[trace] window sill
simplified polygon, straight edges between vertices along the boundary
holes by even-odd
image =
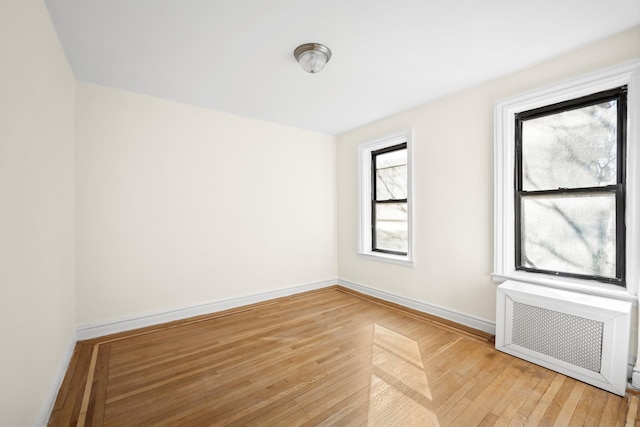
[[[358,256],[361,258],[382,262],[390,263],[404,266],[412,268],[414,267],[414,261],[405,256],[401,256],[389,254],[381,253],[368,252],[364,253],[359,251]]]
[[[542,274],[517,271],[502,273],[492,273],[493,281],[501,283],[507,280],[513,280],[528,283],[585,294],[598,296],[637,303],[637,296],[630,294],[627,288],[620,286],[594,281],[566,278],[552,277]]]

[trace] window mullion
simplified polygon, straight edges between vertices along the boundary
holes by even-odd
[[[407,203],[407,199],[406,198],[404,199],[392,199],[378,200],[374,201],[379,204],[385,204],[390,203],[388,204],[399,203]]]
[[[613,192],[617,193],[622,191],[623,186],[619,184],[614,185],[576,188],[563,188],[547,190],[526,191],[522,190],[514,192],[518,195],[523,196],[562,195],[588,194],[597,193],[606,193]]]

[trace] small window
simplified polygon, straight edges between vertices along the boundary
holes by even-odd
[[[407,143],[393,146],[371,152],[372,168],[375,172],[372,184],[372,222],[372,251],[406,256],[408,251],[407,165]]]
[[[591,279],[618,284],[624,283],[625,234],[624,230],[626,95],[626,87],[616,89],[515,114],[516,173],[515,187],[515,227],[516,269],[520,270]]]
[[[411,132],[407,131],[377,140],[364,143],[359,146],[360,178],[360,231],[359,254],[363,256],[378,260],[412,266],[412,220],[411,139]]]

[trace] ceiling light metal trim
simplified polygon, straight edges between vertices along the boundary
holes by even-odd
[[[322,70],[324,66],[331,58],[332,54],[330,49],[324,45],[317,43],[307,43],[299,46],[294,50],[294,57],[307,72],[312,73],[316,73]],[[301,57],[308,52],[312,52],[318,54],[318,53],[323,55],[325,59],[322,63],[315,67],[310,69],[307,69],[301,60]]]

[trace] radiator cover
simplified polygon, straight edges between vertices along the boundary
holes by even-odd
[[[627,302],[513,281],[506,281],[497,288],[496,349],[620,395],[624,395],[627,383],[627,365],[630,330],[631,303]]]

